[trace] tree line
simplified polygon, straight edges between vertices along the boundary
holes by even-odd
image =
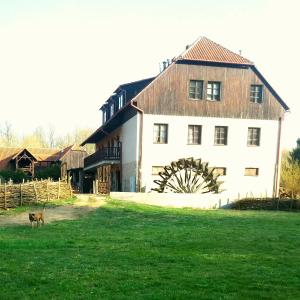
[[[295,148],[288,152],[284,152],[282,157],[281,180],[281,195],[286,196],[293,198],[300,198],[300,137],[296,142],[297,144]]]
[[[58,134],[55,129],[54,126],[50,125],[46,129],[41,126],[36,127],[32,132],[21,136],[18,135],[10,122],[6,121],[0,124],[0,147],[20,147],[24,148],[28,147],[35,148],[57,148],[62,149],[68,146],[73,144],[80,145],[93,131],[92,129],[84,128],[77,128],[72,131],[74,132],[63,134]],[[94,145],[86,145],[85,147],[88,152],[91,153],[94,151]]]

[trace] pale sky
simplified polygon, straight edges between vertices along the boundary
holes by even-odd
[[[177,56],[190,44],[200,36],[205,36],[235,52],[242,50],[242,55],[254,62],[256,66],[291,109],[291,113],[286,115],[285,130],[283,142],[285,147],[293,147],[300,134],[300,94],[297,90],[299,83],[300,57],[300,20],[299,16],[300,2],[294,0],[276,1],[258,0],[242,1],[162,0],[158,1],[116,0],[0,0],[0,126],[6,121],[11,123],[16,133],[20,135],[32,132],[38,126],[45,127],[54,126],[57,134],[70,132],[77,127],[89,127],[95,129],[100,126],[100,118],[99,108],[119,84],[158,75],[159,63],[168,58]]]

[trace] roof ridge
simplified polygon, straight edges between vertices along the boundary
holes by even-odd
[[[237,53],[225,47],[220,44],[215,42],[204,36],[200,36],[197,40],[188,47],[178,58],[184,60],[192,60],[205,61],[227,63],[252,65],[254,65],[254,63],[248,59]]]
[[[197,43],[203,38],[206,38],[203,36],[199,36],[195,41],[188,45],[186,45],[186,49],[177,56],[176,59],[178,59],[184,55]]]

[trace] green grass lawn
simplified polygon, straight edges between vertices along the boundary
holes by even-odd
[[[66,205],[72,205],[76,201],[76,197],[69,197],[71,198],[55,200],[51,200],[48,202],[38,202],[33,205],[29,206],[28,205],[18,206],[17,207],[8,209],[9,210],[0,209],[0,216],[16,215],[17,214],[30,210],[29,207],[32,209],[37,210],[42,210],[44,206],[45,203],[46,207],[46,208],[59,206]]]
[[[253,211],[232,211],[228,210],[200,211],[189,209],[167,209],[112,201],[93,213],[78,220],[64,221],[50,224],[38,229],[32,229],[28,226],[0,228],[0,299],[300,299],[300,215],[296,213]]]

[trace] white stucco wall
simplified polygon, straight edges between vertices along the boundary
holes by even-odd
[[[159,176],[152,176],[152,166],[162,166],[170,164],[171,161],[189,157],[200,158],[204,161],[209,162],[209,166],[213,167],[225,167],[227,172],[226,176],[221,176],[220,180],[224,181],[222,188],[226,188],[226,192],[235,196],[239,193],[243,196],[247,195],[266,196],[264,195],[272,196],[273,190],[275,166],[276,162],[278,127],[278,121],[242,119],[197,117],[168,116],[162,115],[152,115],[144,114],[143,125],[143,149],[142,172],[142,186],[149,192],[154,185],[153,180]],[[168,144],[153,144],[153,127],[154,123],[164,123],[168,124]],[[188,125],[202,125],[202,138],[201,145],[187,145]],[[228,142],[226,146],[214,146],[214,136],[215,126],[228,126]],[[257,127],[261,128],[260,146],[247,146],[248,127]],[[254,177],[250,176],[244,176],[245,168],[249,167],[259,168],[259,175]]]
[[[140,118],[139,114],[137,114],[122,125],[120,133],[120,140],[122,144],[122,191],[131,192],[135,192],[136,190],[137,171],[138,151],[138,141],[139,131],[140,125],[139,127]]]

